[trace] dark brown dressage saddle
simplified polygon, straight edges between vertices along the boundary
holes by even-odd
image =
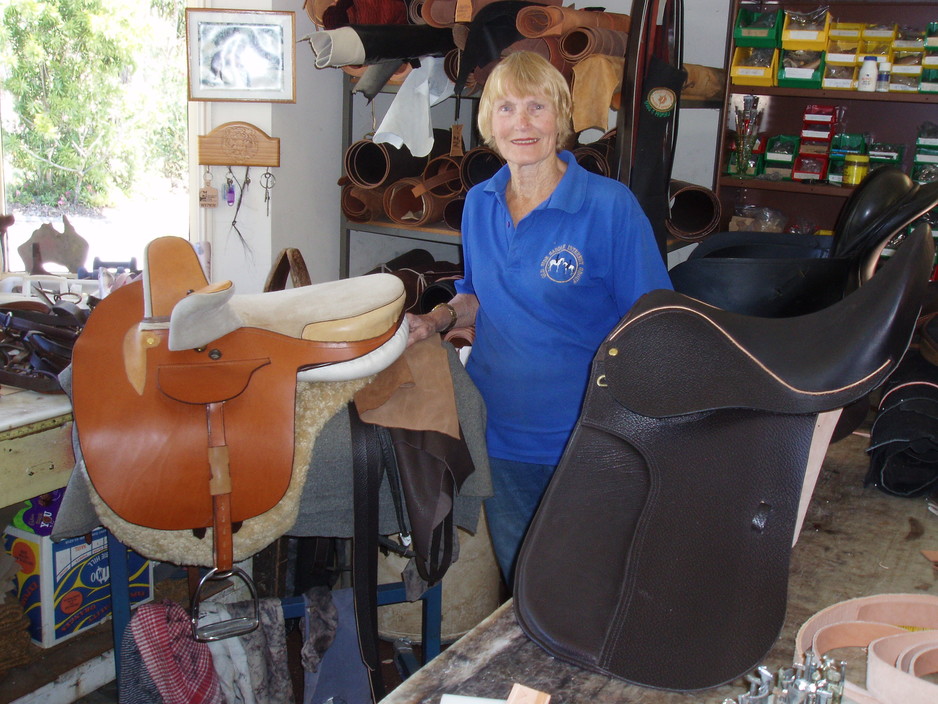
[[[274,523],[261,524],[259,541],[236,551],[233,529],[263,518],[299,496],[293,488],[295,436],[304,430],[294,423],[298,380],[326,384],[368,377],[390,364],[406,346],[406,326],[402,326],[404,287],[394,275],[382,274],[260,294],[235,295],[231,282],[209,285],[192,245],[180,238],[163,237],[148,245],[143,279],[115,290],[96,307],[75,346],[72,367],[72,400],[80,447],[97,500],[98,517],[124,542],[150,557],[185,564],[206,564],[199,554],[164,553],[162,545],[134,530],[210,532],[212,570],[205,575],[193,603],[193,622],[197,626],[199,594],[208,581],[237,575],[254,590],[248,575],[233,564],[281,535]],[[257,625],[249,620],[236,623],[226,622],[197,630],[196,637],[206,640],[229,636]],[[292,524],[290,519],[278,522],[282,529]]]
[[[590,384],[577,425],[523,543],[515,577],[514,606],[522,629],[538,644],[558,658],[644,686],[685,691],[716,687],[753,669],[777,640],[786,610],[789,562],[803,475],[817,415],[850,403],[883,382],[904,355],[918,315],[935,253],[929,226],[917,227],[866,284],[823,311],[791,318],[758,318],[724,311],[672,291],[657,290],[642,297],[602,344],[594,360]]]

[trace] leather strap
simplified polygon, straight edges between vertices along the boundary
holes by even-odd
[[[353,463],[353,503],[354,507],[353,568],[354,601],[358,631],[359,643],[363,661],[369,670],[373,699],[378,702],[385,694],[378,650],[377,595],[377,555],[379,526],[378,505],[378,492],[382,477],[381,451],[375,428],[361,420],[354,403],[348,403],[348,411],[350,423]]]
[[[233,539],[231,513],[231,481],[228,458],[228,448],[225,435],[224,418],[224,401],[206,405],[206,417],[209,445],[208,450],[211,475],[209,487],[212,496],[213,516],[213,547],[215,567],[221,571],[230,571],[233,565]]]
[[[285,290],[288,274],[293,288],[311,285],[311,279],[302,254],[298,248],[284,248],[279,253],[265,283],[264,292]]]
[[[817,613],[802,626],[796,637],[796,657],[803,659],[806,652],[811,649],[817,657],[841,647],[868,647],[866,689],[847,680],[844,695],[858,704],[903,704],[938,701],[938,685],[920,678],[938,671],[938,597],[927,595],[903,594],[881,594],[837,603]]]

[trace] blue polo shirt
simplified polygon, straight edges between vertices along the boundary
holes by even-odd
[[[455,284],[458,292],[477,295],[480,305],[476,320],[476,338],[466,367],[486,402],[488,452],[493,457],[540,464],[557,464],[579,414],[593,358],[603,340],[641,295],[655,288],[672,288],[649,223],[633,194],[622,183],[587,171],[578,165],[569,151],[559,153],[568,167],[551,197],[513,226],[504,196],[510,174],[507,166],[467,193],[462,222],[465,278]]]

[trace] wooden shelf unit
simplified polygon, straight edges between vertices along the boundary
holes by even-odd
[[[763,112],[759,132],[767,137],[782,134],[799,135],[805,106],[813,104],[843,106],[847,133],[867,133],[878,142],[907,145],[902,166],[909,173],[918,129],[925,121],[937,121],[938,94],[884,92],[864,93],[848,90],[816,90],[787,87],[741,85],[728,80],[721,116],[721,132],[716,167],[716,191],[723,207],[725,228],[735,209],[743,204],[773,208],[789,215],[789,223],[798,219],[823,229],[832,229],[839,211],[853,188],[812,182],[775,181],[757,178],[741,179],[726,174],[725,165],[731,129],[732,105],[746,95],[759,95]],[[829,0],[826,4],[835,20],[847,22],[887,22],[924,28],[929,22],[938,21],[938,3],[933,0],[848,0]],[[740,7],[790,9],[802,11],[818,8],[818,3],[780,1],[771,3],[734,0],[728,23],[726,66],[728,74],[734,49],[733,28]]]

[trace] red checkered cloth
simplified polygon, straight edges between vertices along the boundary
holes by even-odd
[[[195,641],[192,635],[190,617],[181,606],[170,601],[140,605],[130,622],[131,630],[149,674],[166,704],[225,704],[213,665],[210,651],[206,644]]]

